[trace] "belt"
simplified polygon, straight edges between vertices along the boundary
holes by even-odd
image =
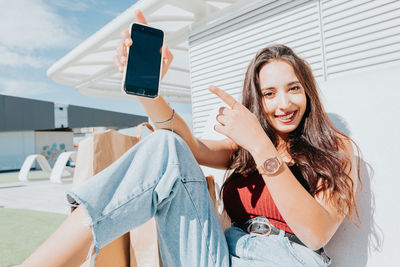
[[[267,221],[258,220],[254,220],[243,224],[236,224],[235,222],[235,226],[237,226],[246,232],[250,234],[262,236],[277,235],[279,235],[281,230],[272,225],[271,223]],[[291,233],[284,231],[285,232],[284,236],[288,238],[289,241],[299,244],[303,246],[307,247],[297,236]],[[323,248],[317,250],[313,251],[320,255],[321,255],[323,251]]]

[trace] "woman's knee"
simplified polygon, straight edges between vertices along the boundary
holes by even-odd
[[[167,153],[169,158],[178,162],[193,162],[197,163],[189,147],[182,137],[177,134],[173,132],[168,130],[161,129],[154,132],[145,138],[144,142],[151,146],[150,150],[151,150],[158,154],[163,154]]]
[[[158,148],[165,145],[168,145],[178,143],[176,142],[170,142],[173,141],[177,141],[180,143],[185,143],[183,139],[177,134],[171,131],[163,129],[160,129],[155,131],[146,137],[144,140],[149,143],[154,145]]]

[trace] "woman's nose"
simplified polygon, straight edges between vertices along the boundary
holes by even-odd
[[[289,95],[285,93],[281,93],[278,100],[278,106],[281,110],[285,110],[290,107],[290,99]]]

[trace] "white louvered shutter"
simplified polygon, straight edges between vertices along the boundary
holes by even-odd
[[[333,0],[331,1],[321,1],[322,13],[323,29],[326,57],[326,66],[328,79],[343,73],[349,74],[353,71],[362,69],[365,70],[375,67],[383,68],[393,63],[399,64],[400,56],[400,1],[396,0],[392,1],[386,0],[359,0],[355,1]]]

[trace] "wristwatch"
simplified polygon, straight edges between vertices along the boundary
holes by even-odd
[[[276,157],[269,158],[264,161],[264,162],[257,166],[257,169],[260,175],[264,175],[264,174],[268,175],[272,175],[278,172],[282,164],[282,161],[279,156],[274,156]]]

